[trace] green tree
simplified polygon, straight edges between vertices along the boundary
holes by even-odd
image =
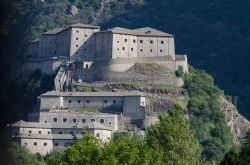
[[[62,163],[62,158],[64,153],[62,149],[54,149],[56,150],[52,150],[54,151],[50,153],[51,154],[46,155],[45,159],[48,165],[62,165],[63,161]]]
[[[176,105],[173,109],[168,111],[166,114],[161,114],[159,117],[159,122],[153,125],[148,128],[147,133],[146,140],[150,147],[157,151],[158,150],[163,153],[164,164],[175,164],[180,165],[185,164],[194,165],[201,164],[200,156],[201,152],[201,148],[192,131],[191,131],[189,122],[184,115],[183,111],[180,106]]]
[[[185,73],[184,74],[183,66],[179,65],[177,70],[175,72],[176,76],[179,77],[183,77]]]
[[[236,151],[230,150],[229,152],[225,154],[224,158],[221,162],[220,165],[238,165],[239,163],[239,159],[240,161],[238,153],[234,152]]]
[[[249,165],[250,161],[250,130],[249,130],[243,139],[241,145],[240,156],[240,163],[243,165]]]
[[[32,154],[24,147],[20,147],[20,145],[15,143],[12,143],[9,148],[8,147],[7,153],[9,157],[9,164],[14,165],[45,165],[45,161],[44,163],[43,159],[39,159],[36,155]]]

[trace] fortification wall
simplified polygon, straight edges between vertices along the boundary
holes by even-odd
[[[125,100],[123,110],[123,116],[128,117],[130,117],[132,119],[144,119],[145,117],[145,104],[146,104],[144,99],[141,98],[143,97],[126,97]]]
[[[45,155],[51,152],[53,148],[53,143],[51,139],[47,140],[49,139],[34,139],[26,138],[22,138],[21,141],[21,146],[24,146],[28,148],[33,154],[38,153],[43,154],[41,155]]]

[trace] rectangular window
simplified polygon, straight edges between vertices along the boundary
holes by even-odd
[[[127,42],[127,39],[125,39],[125,42]]]
[[[34,142],[34,145],[37,146],[37,142]]]
[[[150,40],[150,43],[153,44],[153,40]]]
[[[47,146],[47,143],[44,143],[44,146]]]
[[[140,43],[143,43],[143,40],[140,40]]]
[[[136,40],[134,38],[133,43],[136,43]]]
[[[150,52],[152,52],[152,49],[150,49]]]
[[[164,41],[161,41],[161,44],[164,44]]]
[[[125,47],[122,47],[122,50],[125,50]]]
[[[66,123],[67,122],[67,118],[63,118],[63,122]]]
[[[79,40],[78,36],[77,38],[76,36],[76,40]]]
[[[131,51],[133,51],[133,48],[131,48]]]
[[[57,118],[53,118],[53,122],[57,122]]]
[[[163,52],[161,48],[160,51],[161,52]]]
[[[143,52],[143,49],[140,49],[141,52]]]

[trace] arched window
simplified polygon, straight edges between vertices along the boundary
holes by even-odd
[[[74,117],[72,120],[73,123],[76,123],[77,121],[76,117],[75,119]]]

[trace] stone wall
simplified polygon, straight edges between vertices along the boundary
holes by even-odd
[[[33,154],[38,153],[43,154],[41,155],[45,155],[49,153],[53,150],[53,143],[52,139],[40,139],[26,138],[22,138],[21,140],[21,144],[22,148],[24,146],[28,148]]]
[[[146,103],[145,101],[145,97],[126,97],[124,103],[123,116],[126,116],[131,118],[132,119],[144,119],[145,117],[145,107]]]

